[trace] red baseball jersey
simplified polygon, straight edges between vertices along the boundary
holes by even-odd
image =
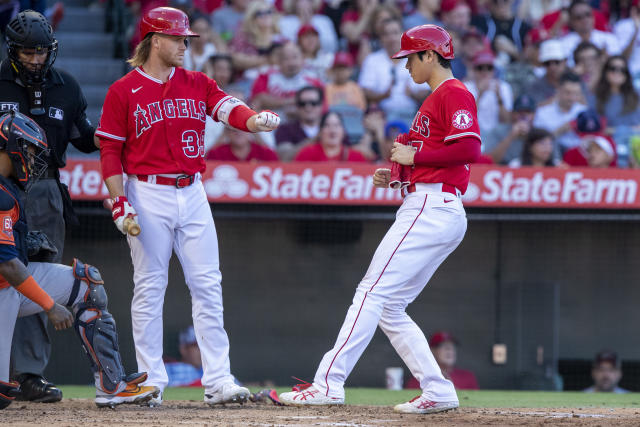
[[[473,96],[460,81],[452,78],[441,83],[425,100],[413,120],[409,135],[412,144],[418,151],[435,150],[452,143],[457,139],[464,137],[472,137],[480,140],[480,134],[477,116],[476,100]],[[464,194],[468,185],[470,166],[466,165],[445,167],[437,167],[421,165],[415,165],[411,178],[411,183],[441,183],[453,185]]]
[[[359,162],[367,162],[366,158],[358,151],[343,147],[341,151],[337,156],[331,157],[327,156],[320,142],[308,145],[300,150],[293,161],[308,162],[342,161]]]
[[[276,152],[267,147],[261,145],[257,143],[251,142],[251,149],[246,158],[242,159],[238,158],[233,152],[229,143],[218,145],[214,147],[207,153],[206,158],[207,160],[230,161],[244,161],[248,162],[253,161],[277,161],[279,160]]]
[[[223,102],[232,98],[220,89],[216,82],[202,73],[189,71],[179,68],[174,68],[166,83],[147,74],[140,68],[136,68],[111,85],[106,96],[98,129],[95,133],[106,143],[123,143],[122,164],[125,173],[146,175],[184,173],[191,175],[205,170],[204,151],[204,132],[206,115],[211,115],[214,120],[218,121],[217,112]]]

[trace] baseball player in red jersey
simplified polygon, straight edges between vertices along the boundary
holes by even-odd
[[[163,346],[162,310],[170,257],[175,252],[182,266],[191,296],[194,327],[203,362],[202,384],[205,388],[205,402],[211,405],[246,401],[250,394],[248,389],[236,385],[230,371],[228,338],[224,328],[217,236],[209,204],[201,180],[201,174],[205,169],[203,136],[206,116],[243,131],[271,131],[279,125],[279,117],[271,112],[256,113],[239,100],[224,93],[215,82],[200,72],[191,72],[181,68],[188,37],[198,35],[190,31],[188,16],[178,9],[161,7],[150,10],[143,18],[140,25],[142,39],[129,63],[136,68],[113,84],[107,93],[97,134],[100,139],[102,172],[113,202],[112,215],[117,228],[126,235],[125,218],[134,218],[142,230],[138,237],[128,236],[134,270],[134,292],[131,309],[134,340],[138,365],[148,372],[148,384],[164,390],[169,380],[162,360]],[[161,397],[152,401],[153,405],[161,404]],[[123,171],[129,178],[123,185]]]
[[[398,59],[408,57],[406,67],[416,83],[428,83],[434,91],[424,102],[415,117],[408,135],[409,146],[395,142],[390,160],[411,167],[409,184],[402,190],[405,197],[393,224],[376,250],[368,270],[359,285],[333,349],[325,354],[317,370],[313,383],[301,385],[292,392],[282,394],[280,398],[283,403],[297,405],[338,405],[344,403],[344,382],[373,336],[377,326],[381,328],[421,386],[422,394],[408,402],[394,406],[396,411],[406,413],[433,413],[458,408],[458,400],[453,384],[443,376],[423,333],[405,311],[407,305],[418,296],[438,267],[463,239],[467,226],[466,216],[460,197],[466,190],[469,178],[469,165],[480,155],[480,141],[475,99],[463,84],[453,78],[449,62],[454,56],[451,37],[444,29],[433,25],[423,25],[408,30],[402,35],[401,50],[392,57]],[[376,187],[388,187],[391,181],[391,169],[377,169],[372,180]]]

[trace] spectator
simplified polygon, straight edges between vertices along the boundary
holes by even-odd
[[[537,109],[533,123],[534,127],[542,128],[552,132],[561,150],[564,151],[576,145],[580,141],[576,141],[571,130],[571,122],[576,118],[578,114],[587,108],[582,102],[584,100],[580,78],[575,74],[571,72],[566,72],[561,77],[554,101]]]
[[[542,77],[546,71],[539,62],[539,54],[540,46],[544,40],[545,34],[535,27],[526,36],[524,42],[524,48],[520,55],[514,60],[503,68],[502,73],[503,78],[511,87],[515,97],[527,92],[528,88],[533,85],[535,81]]]
[[[233,68],[231,56],[224,54],[214,55],[209,57],[203,65],[202,70],[209,78],[216,80],[216,82],[221,89],[227,91],[233,80]]]
[[[376,51],[382,49],[381,39],[384,30],[383,27],[388,20],[396,20],[402,23],[402,15],[395,5],[388,3],[384,3],[377,6],[373,11],[370,24],[370,37],[369,42],[370,50],[368,50],[367,55],[373,51]]]
[[[283,0],[283,9],[285,14],[280,21],[283,36],[295,42],[300,35],[300,29],[305,26],[313,27],[319,37],[321,51],[329,53],[335,53],[338,49],[338,37],[334,26],[330,18],[322,14],[318,13],[322,5],[322,0]]]
[[[620,380],[622,376],[621,363],[616,352],[605,350],[597,354],[594,361],[591,373],[594,385],[584,390],[587,393],[598,392],[628,393],[628,390],[623,389],[618,386]]]
[[[282,43],[283,38],[280,34],[278,22],[278,15],[268,1],[264,0],[254,0],[247,7],[241,27],[235,34],[230,43],[230,49],[232,56],[234,68],[242,71],[253,68],[257,68],[264,65],[268,65],[268,55],[273,44],[276,43]]]
[[[364,59],[370,52],[370,45],[369,40],[372,36],[370,30],[373,13],[376,7],[380,4],[380,0],[354,0],[351,4],[350,8],[345,11],[341,17],[339,33],[347,40],[349,53],[356,59],[357,64],[361,64]]]
[[[590,42],[581,42],[574,51],[573,58],[575,65],[573,69],[573,72],[580,76],[583,83],[588,91],[593,92],[599,79],[602,68],[603,59],[607,55],[602,55],[602,51],[597,46]]]
[[[259,161],[278,161],[277,153],[264,145],[257,143],[253,136],[253,134],[226,127],[222,139],[222,143],[215,145],[208,153],[206,157],[207,160],[252,162]]]
[[[526,93],[515,99],[513,111],[510,114],[510,119],[508,123],[502,123],[497,126],[484,137],[482,138],[483,146],[483,153],[486,154],[496,163],[508,164],[522,155],[524,144],[524,138],[530,134],[536,109],[536,104],[534,99]]]
[[[620,44],[623,49],[622,54],[629,62],[630,73],[636,78],[640,75],[640,39],[638,36],[640,28],[640,7],[637,1],[633,1],[630,6],[629,17],[616,22],[614,28],[614,33]]]
[[[482,32],[487,35],[492,44],[493,49],[497,53],[499,62],[504,65],[518,58],[519,52],[523,50],[525,37],[531,27],[521,19],[513,16],[513,0],[494,0],[489,2],[489,13],[476,17],[472,19],[472,25],[476,26]]]
[[[397,20],[388,20],[383,24],[381,38],[383,48],[367,56],[360,71],[359,84],[363,89],[368,102],[378,103],[385,112],[388,120],[402,120],[409,124],[415,115],[415,111],[417,107],[417,102],[421,102],[426,96],[427,85],[417,85],[411,78],[409,72],[405,67],[406,59],[395,60],[390,57],[400,50],[400,43],[402,32],[401,22]]]
[[[317,30],[312,25],[303,25],[299,30],[297,36],[297,41],[304,59],[304,67],[314,73],[316,78],[323,81],[327,81],[327,71],[332,65],[334,58],[334,53],[321,50],[320,41]]]
[[[275,110],[284,118],[295,114],[295,93],[300,89],[307,86],[323,87],[323,83],[314,77],[314,73],[303,69],[303,58],[299,47],[291,42],[286,42],[279,51],[278,58],[278,69],[273,69],[258,76],[251,90],[251,102],[255,108]]]
[[[378,104],[372,103],[366,110],[362,121],[364,130],[363,134],[359,142],[354,148],[360,151],[368,160],[373,161],[381,160],[384,156],[384,152],[380,148],[386,143],[386,119],[384,111],[380,108]],[[386,159],[387,161],[390,156],[387,156]],[[398,122],[389,122],[393,124]],[[405,128],[408,128],[405,123]]]
[[[625,126],[631,127],[640,125],[640,119],[639,96],[633,85],[631,75],[628,68],[626,59],[622,56],[612,56],[607,59],[605,63],[594,91],[594,95],[589,97],[589,105],[607,120],[607,124],[612,127]]]
[[[325,93],[327,104],[330,108],[337,105],[350,105],[358,108],[364,112],[367,106],[365,96],[361,87],[351,78],[354,72],[354,61],[350,54],[346,52],[338,52],[335,56],[333,65],[329,73],[333,81],[325,86]]]
[[[302,147],[312,142],[317,136],[320,129],[320,123],[322,116],[322,111],[324,98],[322,89],[314,86],[306,86],[296,92],[295,96],[296,106],[296,119],[288,122],[280,126],[276,131],[275,135],[277,151],[281,160],[286,161],[290,161]]]
[[[562,44],[557,40],[552,40],[543,41],[540,47],[539,52],[539,62],[544,66],[545,70],[544,76],[539,78],[530,85],[525,91],[533,97],[537,104],[541,104],[551,100],[555,95],[561,77],[566,70],[566,56]]]
[[[219,50],[212,40],[215,37],[210,27],[207,19],[202,14],[193,20],[190,26],[193,31],[200,35],[200,37],[192,37],[189,41],[189,46],[185,52],[184,57],[184,68],[189,70],[198,71],[202,71],[204,65],[210,57],[216,54]],[[222,46],[224,51],[226,47]]]
[[[320,130],[318,134],[318,142],[306,146],[301,149],[295,157],[294,161],[307,162],[339,161],[362,162],[366,162],[366,159],[359,151],[350,149],[346,145],[346,133],[341,116],[337,113],[331,111],[324,114],[320,122]]]
[[[452,71],[456,79],[463,80],[468,76],[468,72],[472,67],[472,59],[479,53],[489,49],[489,43],[485,36],[475,27],[472,27],[462,35],[461,39],[460,50],[456,52],[456,57],[451,61]]]
[[[180,361],[165,361],[165,367],[168,377],[168,387],[202,387],[201,380],[203,373],[201,355],[197,342],[193,326],[189,326],[180,332],[179,337],[179,350],[181,357]]]
[[[437,18],[441,5],[441,0],[415,0],[416,8],[414,12],[404,17],[403,22],[404,31],[416,26],[428,24],[432,24],[440,26],[445,25]]]
[[[573,0],[568,10],[569,15],[570,25],[573,31],[564,36],[560,40],[564,47],[567,57],[571,58],[576,47],[582,41],[590,41],[609,55],[616,55],[621,53],[621,49],[618,41],[612,33],[599,30],[594,28],[594,16],[592,8],[589,2],[585,0]]]
[[[549,167],[556,166],[558,163],[554,157],[555,152],[553,136],[551,133],[543,129],[532,128],[525,138],[521,156],[516,158],[509,162],[510,167],[530,166],[541,167]]]
[[[615,143],[609,138],[601,134],[586,134],[581,138],[582,144],[567,151],[563,157],[563,162],[569,166],[578,167],[583,167],[604,168],[617,166],[617,160]]]
[[[248,6],[251,0],[228,0],[228,5],[222,7],[214,11],[211,17],[211,24],[214,30],[216,30],[225,41],[229,42],[233,37],[237,29],[241,27]]]
[[[436,361],[440,367],[443,375],[452,382],[457,390],[478,390],[478,385],[477,380],[473,372],[455,367],[457,359],[457,348],[458,342],[449,332],[441,331],[432,335],[429,340],[429,345]],[[406,382],[405,388],[420,388],[419,384],[414,377]]]
[[[459,37],[467,32],[471,26],[471,9],[466,0],[442,0],[440,17],[445,29],[452,33],[452,32]]]
[[[511,88],[506,82],[496,77],[495,72],[494,63],[495,57],[491,51],[484,51],[477,54],[472,60],[473,68],[472,77],[464,82],[468,89],[474,96],[476,100],[478,108],[478,119],[482,136],[491,132],[499,123],[508,122],[513,105],[513,96]]]

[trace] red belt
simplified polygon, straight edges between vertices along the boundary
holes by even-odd
[[[452,194],[457,197],[460,192],[456,189],[456,187],[455,186],[448,184],[442,184],[442,191],[445,192]],[[412,193],[416,191],[416,185],[414,184],[410,184],[409,186],[405,187],[406,194],[407,193]]]
[[[175,186],[177,188],[181,188],[189,186],[195,182],[195,175],[180,175],[176,177],[166,177],[158,175],[136,175],[137,179],[144,182],[153,182],[153,177],[155,177],[155,184]]]

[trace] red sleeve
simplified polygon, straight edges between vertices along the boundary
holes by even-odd
[[[117,87],[111,86],[108,91],[102,108],[102,112],[98,128],[95,133],[101,139],[105,138],[123,143],[126,141],[128,120],[128,103],[127,99],[119,94]]]
[[[423,150],[415,153],[414,162],[417,165],[441,167],[447,167],[475,163],[481,152],[481,147],[480,140],[473,137],[466,136],[456,140],[452,143],[431,151]]]
[[[122,164],[122,152],[124,148],[124,143],[103,138],[100,138],[100,160],[103,178],[105,180],[110,177],[116,175],[121,175],[123,171]]]
[[[250,132],[246,124],[247,120],[254,115],[258,113],[244,105],[238,105],[230,111],[229,118],[229,125],[235,128],[246,132]]]
[[[459,88],[456,90],[452,90],[450,96],[444,97],[444,108],[442,120],[446,127],[447,133],[444,138],[445,144],[449,144],[458,139],[465,137],[473,137],[480,141],[480,132],[477,115],[477,107],[475,99],[471,93],[465,88]]]

